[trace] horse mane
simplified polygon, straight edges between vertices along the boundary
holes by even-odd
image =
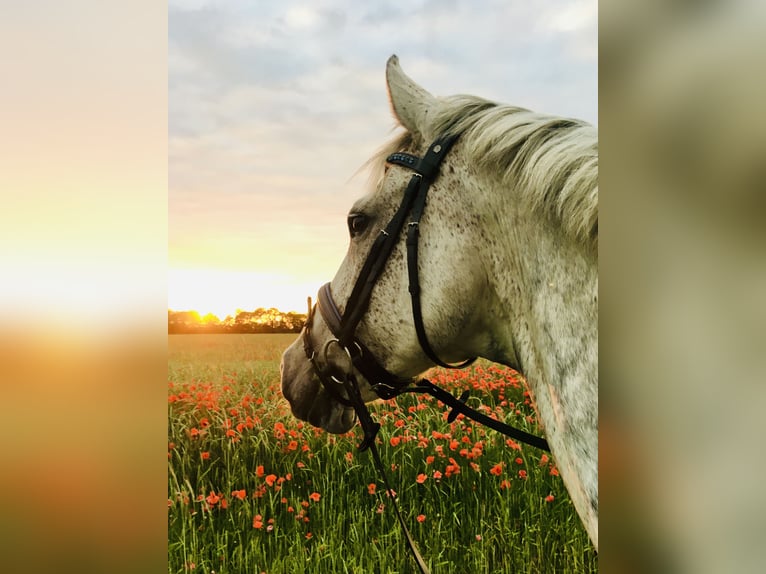
[[[527,203],[528,207],[558,223],[567,235],[595,251],[598,243],[598,138],[596,128],[583,121],[536,113],[523,108],[500,104],[473,96],[458,95],[439,99],[440,105],[432,118],[431,131],[436,134],[461,133],[461,146],[469,162],[487,171],[498,173],[502,186],[519,190],[519,200]],[[417,147],[423,143],[419,134],[404,132],[386,145],[369,161],[381,166],[378,176],[382,176],[382,166],[386,156],[395,151]]]

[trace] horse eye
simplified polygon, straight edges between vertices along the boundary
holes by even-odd
[[[369,220],[367,216],[363,214],[353,213],[348,216],[347,220],[349,232],[352,238],[362,234],[367,227]]]

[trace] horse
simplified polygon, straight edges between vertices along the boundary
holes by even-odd
[[[545,435],[568,493],[596,550],[598,546],[598,136],[596,128],[584,121],[548,115],[467,95],[435,97],[404,73],[395,55],[386,65],[386,80],[392,113],[403,130],[372,159],[372,189],[353,204],[348,214],[349,249],[333,280],[319,291],[319,313],[314,313],[309,298],[309,314],[301,336],[282,354],[281,389],[295,416],[331,433],[348,432],[356,422],[355,393],[360,404],[391,396],[437,364],[449,366],[479,357],[514,368],[525,376]],[[404,208],[408,192],[422,184],[429,195]],[[409,236],[413,227],[416,240],[414,271]],[[405,215],[418,211],[418,220],[407,223]],[[440,155],[435,165],[426,166],[437,151]],[[359,387],[338,384],[351,379]]]

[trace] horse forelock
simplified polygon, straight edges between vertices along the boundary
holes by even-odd
[[[496,174],[504,188],[517,190],[518,196],[528,207],[558,223],[566,235],[595,251],[598,243],[598,138],[596,128],[583,121],[538,113],[522,108],[496,103],[473,96],[439,97],[439,108],[434,113],[430,131],[435,134],[461,133],[461,148],[466,160],[483,170]],[[376,153],[366,164],[372,168],[371,177],[376,186],[383,176],[386,157],[393,152],[416,147],[422,143],[422,135],[405,131],[399,134]]]

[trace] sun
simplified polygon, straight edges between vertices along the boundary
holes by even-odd
[[[175,311],[195,310],[203,317],[210,312],[222,321],[227,315],[235,316],[238,310],[252,311],[258,308],[269,308],[273,307],[285,312],[305,312],[307,295],[313,297],[322,281],[301,280],[282,274],[272,273],[226,270],[196,269],[168,269],[168,308]]]

